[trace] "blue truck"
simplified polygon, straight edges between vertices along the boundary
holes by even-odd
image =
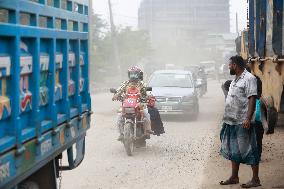
[[[248,28],[242,32],[242,34],[236,41],[238,53],[245,59],[248,60],[249,65],[253,74],[259,77],[262,82],[262,96],[261,100],[262,104],[261,108],[262,114],[262,122],[268,129],[267,134],[273,134],[275,126],[283,124],[282,118],[283,120],[284,108],[284,79],[283,75],[284,71],[284,16],[284,5],[283,0],[248,0]]]
[[[0,189],[18,188],[23,189],[50,189],[57,188],[57,179],[62,171],[75,169],[83,161],[85,152],[85,139],[86,133],[90,126],[91,108],[91,99],[89,89],[89,15],[90,11],[89,0],[0,0]],[[62,158],[65,154],[68,160],[63,167]]]

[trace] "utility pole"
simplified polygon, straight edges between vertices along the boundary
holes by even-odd
[[[113,53],[113,59],[115,63],[115,65],[117,68],[119,76],[120,82],[122,77],[121,72],[122,74],[121,70],[121,66],[119,56],[117,40],[117,35],[116,28],[114,24],[112,8],[111,0],[108,0],[109,12],[110,16],[111,32],[112,43]]]
[[[238,20],[238,13],[236,11],[236,32],[238,37],[239,37],[239,33]]]

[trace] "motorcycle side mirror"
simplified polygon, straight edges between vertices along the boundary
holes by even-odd
[[[117,93],[117,90],[113,88],[111,88],[110,91],[110,93],[115,93],[113,94]]]
[[[152,91],[152,87],[148,87],[147,86],[146,91]]]

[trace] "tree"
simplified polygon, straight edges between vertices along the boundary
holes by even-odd
[[[150,55],[152,51],[148,34],[144,31],[138,30],[133,30],[129,27],[127,27],[120,30],[117,37],[118,38],[118,42],[119,48],[118,47],[120,60],[122,67],[123,71],[124,70],[133,65],[135,65],[139,64],[142,60]]]
[[[130,27],[123,28],[119,28],[116,32],[117,38],[119,59],[121,63],[122,73],[126,72],[127,68],[130,66],[139,64],[143,59],[150,55],[152,51],[150,45],[148,34],[144,31],[138,30],[134,30]],[[117,70],[114,65],[113,60],[111,56],[112,50],[112,44],[111,33],[105,21],[98,15],[94,15],[95,24],[93,28],[94,32],[93,40],[94,44],[94,59],[95,61],[94,72],[97,77],[95,77],[96,81],[103,78],[106,74],[101,74],[97,71],[102,70],[106,70],[111,73],[117,74]]]
[[[91,23],[93,24],[91,28],[92,30],[92,40],[91,55],[93,58],[91,59],[95,61],[91,63],[90,68],[92,74],[91,75],[91,80],[93,81],[97,81],[98,79],[97,74],[99,77],[98,72],[103,65],[104,60],[102,57],[100,49],[103,44],[102,42],[105,36],[108,31],[108,26],[106,21],[102,19],[100,15],[96,14],[92,15],[93,22]]]

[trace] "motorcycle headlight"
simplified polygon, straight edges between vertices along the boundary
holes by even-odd
[[[124,108],[124,113],[127,114],[134,114],[135,112],[135,108],[131,108],[133,107],[129,108]]]

